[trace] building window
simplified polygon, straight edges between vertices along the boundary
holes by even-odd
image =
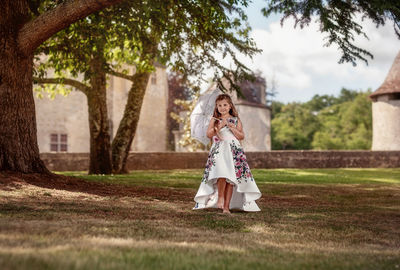
[[[156,73],[153,73],[151,76],[151,83],[153,84],[157,84],[157,78]]]
[[[50,151],[55,152],[67,152],[68,150],[68,139],[67,134],[50,134]]]

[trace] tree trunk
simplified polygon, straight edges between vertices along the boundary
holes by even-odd
[[[0,116],[0,171],[17,171],[27,173],[47,173],[49,172],[40,158],[37,140],[35,106],[33,97],[32,80],[33,52],[27,55],[21,52],[17,41],[18,31],[29,18],[28,9],[26,1],[2,1],[0,9]]]
[[[45,40],[58,31],[75,21],[88,15],[93,12],[121,1],[122,0],[85,0],[67,1],[53,9],[45,12],[32,21],[27,0],[2,0],[0,6],[0,171],[16,171],[26,173],[50,173],[40,159],[37,141],[36,119],[32,85],[32,74],[34,50]]]
[[[115,137],[112,143],[112,155],[113,173],[127,173],[126,164],[129,153],[135,133],[137,128],[146,88],[151,74],[148,72],[138,72],[133,77],[133,82],[129,94],[123,117],[120,123]]]
[[[112,174],[110,138],[107,108],[106,83],[106,74],[103,69],[104,60],[97,57],[91,60],[90,66],[92,75],[90,79],[91,87],[88,92],[87,97],[88,103],[89,119],[90,141],[90,157],[89,174]]]

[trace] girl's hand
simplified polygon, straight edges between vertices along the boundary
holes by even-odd
[[[214,127],[215,135],[220,141],[221,139],[221,137],[219,133],[219,129],[216,127]]]
[[[236,128],[236,126],[232,123],[228,123],[228,128],[231,130]]]
[[[222,119],[224,120],[220,120],[218,123],[218,130],[220,130],[225,126],[227,125],[226,120]]]

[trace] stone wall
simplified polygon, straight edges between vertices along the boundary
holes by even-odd
[[[307,151],[281,151],[259,152],[250,152],[246,153],[249,164],[251,168],[396,168],[400,167],[400,151]],[[133,152],[129,157],[127,166],[129,170],[192,169],[203,169],[206,162],[208,153],[204,152],[193,153],[183,152]],[[41,157],[49,169],[55,171],[86,171],[89,163],[88,161],[89,155],[86,153],[42,153]]]

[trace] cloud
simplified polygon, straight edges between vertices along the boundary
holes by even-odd
[[[324,37],[319,30],[319,26],[315,23],[311,23],[309,27],[293,29],[294,22],[287,19],[282,28],[279,21],[272,22],[264,29],[257,28],[252,31],[252,36],[258,47],[264,51],[251,60],[247,58],[240,59],[254,70],[260,70],[270,81],[273,75],[278,83],[278,94],[277,99],[285,102],[294,101],[306,101],[316,94],[338,94],[342,87],[358,90],[377,89],[383,81],[394,59],[400,48],[400,42],[395,35],[392,25],[388,24],[383,27],[378,28],[370,21],[360,22],[371,40],[360,37],[356,38],[356,44],[374,54],[374,59],[369,61],[368,66],[359,60],[355,68],[350,63],[338,64],[341,54],[335,45],[325,47]]]

